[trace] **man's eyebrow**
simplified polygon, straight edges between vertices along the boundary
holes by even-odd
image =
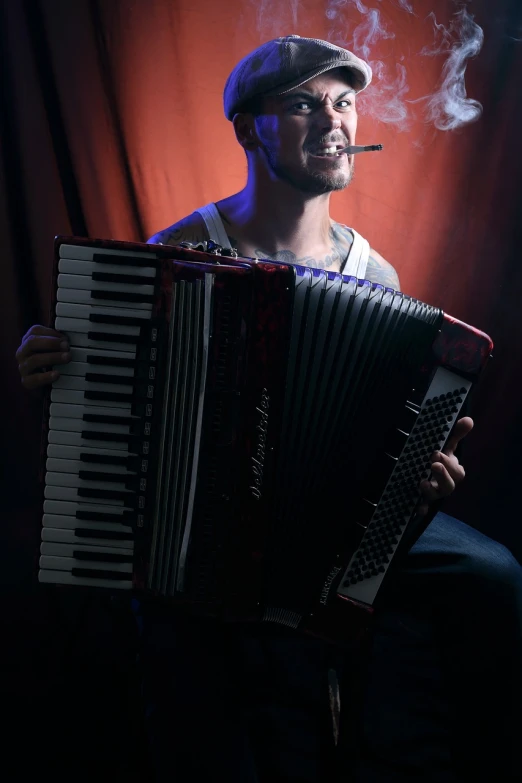
[[[284,102],[287,102],[291,100],[302,99],[317,101],[318,97],[312,93],[305,91],[301,90],[301,91],[291,93],[281,96]],[[355,95],[355,91],[353,88],[349,88],[344,91],[337,97],[336,102],[348,95]]]

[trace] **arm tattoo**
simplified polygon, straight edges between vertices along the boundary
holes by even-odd
[[[166,245],[175,245],[185,241],[196,243],[201,241],[208,240],[208,233],[205,225],[203,221],[196,220],[191,216],[188,217],[159,232],[151,237],[147,243],[160,243]]]
[[[373,256],[371,250],[370,252],[365,277],[371,281],[393,289],[399,292],[400,288],[400,284],[398,276],[392,265],[380,258],[378,259]]]

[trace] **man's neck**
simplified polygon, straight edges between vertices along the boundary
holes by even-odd
[[[332,245],[331,229],[332,223],[329,214],[329,194],[313,195],[299,193],[296,189],[284,182],[273,182],[265,184],[249,180],[245,188],[238,193],[217,203],[218,208],[226,222],[225,226],[228,232],[236,241],[241,252],[251,255],[274,256],[283,252],[291,252],[298,258],[314,255],[319,256],[329,252]]]

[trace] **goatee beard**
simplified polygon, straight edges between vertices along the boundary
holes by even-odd
[[[267,157],[270,167],[279,179],[286,182],[291,185],[299,191],[316,195],[320,195],[345,189],[353,179],[354,173],[353,163],[348,174],[340,170],[335,170],[331,172],[321,171],[304,171],[297,174],[286,167],[278,163],[268,151]]]

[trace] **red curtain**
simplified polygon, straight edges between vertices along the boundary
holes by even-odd
[[[1,341],[4,404],[2,460],[7,512],[4,532],[9,542],[37,543],[37,514],[33,526],[16,522],[18,512],[37,502],[40,403],[21,390],[13,356],[22,335],[33,322],[47,323],[53,236],[62,232],[141,241],[204,203],[240,190],[245,180],[244,157],[222,112],[222,88],[227,75],[240,57],[263,41],[282,33],[349,40],[371,4],[284,0],[109,0],[3,0],[0,4],[2,79],[0,130],[0,234],[2,238]],[[452,131],[441,131],[425,121],[425,102],[415,100],[435,91],[448,55],[420,56],[421,49],[432,46],[435,29],[429,11],[448,28],[458,7],[448,0],[435,0],[430,4],[405,0],[374,0],[387,33],[370,46],[370,59],[383,61],[389,75],[397,76],[396,63],[406,69],[407,86],[394,93],[411,115],[408,129],[380,120],[362,100],[358,141],[385,145],[382,153],[359,157],[354,184],[333,198],[333,217],[357,228],[398,270],[404,290],[490,333],[495,340],[495,356],[475,398],[476,427],[466,450],[467,480],[446,509],[504,542],[521,556],[522,541],[517,524],[521,424],[518,384],[522,370],[520,310],[522,274],[518,267],[521,166],[522,9],[516,0],[475,0],[466,7],[486,34],[480,54],[467,63],[467,93],[485,107],[479,121]]]

